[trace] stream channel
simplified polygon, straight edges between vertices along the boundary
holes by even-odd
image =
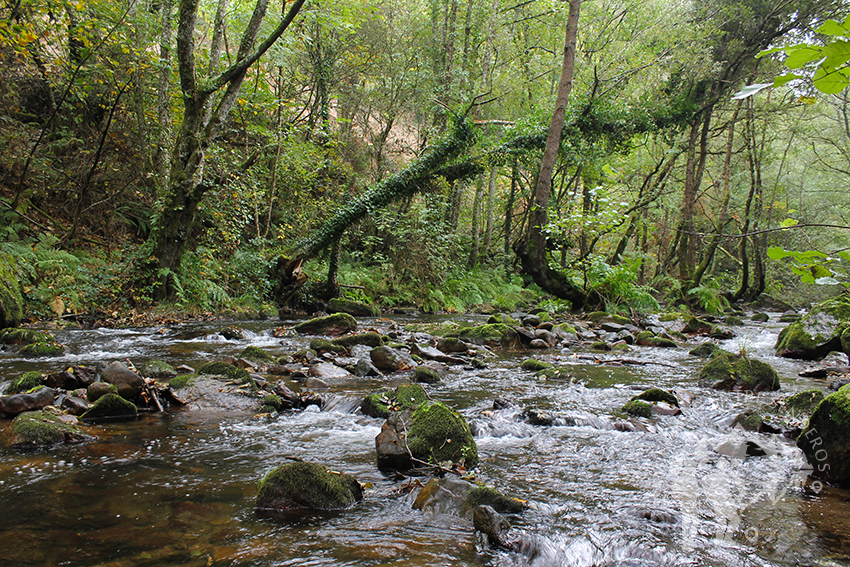
[[[782,379],[780,392],[756,395],[700,389],[697,379],[703,360],[687,355],[694,343],[675,349],[639,347],[625,355],[651,364],[610,366],[575,358],[556,349],[539,354],[574,366],[577,383],[541,381],[519,367],[530,352],[497,352],[484,370],[452,366],[440,384],[425,386],[431,397],[459,410],[472,425],[481,458],[475,479],[530,503],[532,509],[510,519],[516,531],[537,539],[541,553],[532,560],[514,553],[488,550],[475,535],[470,520],[449,511],[412,509],[416,493],[403,488],[426,481],[383,474],[376,468],[375,439],[384,421],[363,415],[358,408],[364,396],[405,379],[403,375],[333,382],[326,405],[264,418],[250,411],[185,409],[145,415],[137,421],[83,426],[97,441],[31,452],[0,449],[0,566],[261,566],[307,565],[504,566],[690,565],[699,566],[850,565],[850,491],[812,484],[802,452],[784,437],[737,431],[729,426],[736,414],[809,387],[826,388],[827,381],[797,377],[806,363],[775,358],[772,349],[781,326],[773,313],[770,322],[735,328],[738,337],[720,343],[725,350],[746,352],[773,365]],[[57,371],[69,366],[130,359],[138,366],[151,358],[196,367],[254,344],[277,356],[291,353],[309,343],[309,337],[273,337],[275,327],[292,328],[294,320],[193,323],[159,328],[68,330],[54,332],[68,352],[64,357],[28,360],[0,351],[0,388],[26,370]],[[366,487],[364,500],[348,511],[274,519],[258,516],[254,509],[258,481],[269,469],[287,462],[285,456],[297,456],[353,475]],[[636,393],[634,387],[651,385],[695,394],[680,416],[639,419],[647,431],[619,431],[612,424],[630,419],[618,410]],[[520,421],[519,413],[530,406],[571,418],[570,425],[539,427]],[[756,441],[768,455],[742,458],[723,456],[713,450],[722,444]],[[381,330],[431,319],[412,316],[395,319],[360,319],[360,327]],[[245,340],[226,340],[216,332],[229,324],[249,331]],[[515,407],[491,411],[496,396],[515,401]]]

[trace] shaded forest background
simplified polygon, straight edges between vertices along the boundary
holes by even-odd
[[[659,300],[711,311],[769,295],[798,306],[842,290],[850,245],[850,92],[818,93],[799,64],[800,80],[736,97],[747,85],[765,85],[795,64],[780,53],[756,57],[770,47],[827,41],[818,31],[830,19],[843,23],[850,9],[842,0],[587,0],[581,3],[572,87],[543,226],[535,225],[534,197],[563,58],[570,2],[544,0],[458,0],[281,2],[226,0],[8,0],[0,9],[0,252],[22,286],[30,319],[162,307],[192,311],[272,312],[276,307],[310,308],[313,301],[337,294],[383,306],[454,312],[475,308],[513,309],[518,303],[544,298],[552,309],[604,308],[624,312],[657,309]],[[532,227],[546,234],[547,267],[566,279],[587,305],[540,285],[516,255]],[[281,285],[281,268],[291,259],[311,279],[302,287]]]

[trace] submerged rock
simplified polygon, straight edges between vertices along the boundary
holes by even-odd
[[[441,381],[441,377],[439,373],[425,366],[421,365],[414,369],[413,382],[432,384],[438,383]]]
[[[778,374],[769,364],[743,355],[724,352],[716,356],[705,365],[700,372],[699,379],[700,386],[723,390],[736,391],[753,391],[757,392],[778,390],[780,386]]]
[[[416,364],[407,352],[400,350],[394,349],[388,346],[380,346],[372,349],[370,356],[372,363],[380,370],[386,372],[393,372],[412,369]]]
[[[839,351],[850,355],[850,294],[844,293],[838,296],[824,301],[814,306],[808,314],[784,328],[779,334],[775,348],[777,356],[810,360],[821,359],[832,351]]]
[[[360,302],[343,298],[333,298],[329,300],[327,309],[329,313],[346,313],[355,316],[376,316],[380,314],[380,311],[377,307]]]
[[[813,469],[813,475],[842,487],[850,487],[850,385],[842,387],[839,391],[827,396],[816,408],[812,414],[807,425],[797,439],[797,444],[803,451]]]
[[[58,416],[41,411],[22,413],[14,419],[9,429],[8,436],[10,446],[20,448],[28,448],[43,447],[68,443],[80,443],[92,439],[75,425],[64,421]]]
[[[349,508],[362,499],[362,486],[353,476],[330,470],[321,464],[302,462],[293,462],[276,468],[267,473],[260,482],[256,505],[257,510],[280,512],[303,509],[314,510],[337,510]]]
[[[327,316],[311,319],[294,326],[295,331],[301,334],[338,336],[357,330],[357,323],[354,317],[347,313],[338,313]]]
[[[177,376],[178,372],[169,364],[161,360],[151,360],[146,363],[143,368],[142,374],[148,378],[160,380],[168,380]]]

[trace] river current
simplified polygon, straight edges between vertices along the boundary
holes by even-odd
[[[739,337],[720,343],[725,350],[746,352],[775,366],[783,382],[780,392],[756,395],[702,389],[696,382],[703,361],[687,354],[689,345],[675,349],[636,347],[628,356],[648,364],[611,366],[573,356],[587,351],[544,353],[575,369],[576,382],[541,381],[519,367],[529,352],[497,352],[483,370],[452,366],[441,383],[426,386],[431,397],[451,405],[466,417],[475,433],[481,462],[473,472],[477,480],[530,503],[529,511],[510,519],[516,531],[538,541],[540,553],[533,559],[509,552],[487,550],[474,535],[471,521],[455,513],[413,510],[412,502],[423,479],[395,477],[377,471],[374,440],[383,421],[363,415],[358,408],[365,395],[403,380],[405,375],[345,381],[324,394],[327,405],[267,418],[248,412],[185,409],[146,415],[134,422],[85,426],[96,442],[29,452],[0,449],[0,564],[11,566],[283,566],[287,565],[534,566],[670,565],[733,566],[850,565],[850,492],[811,482],[803,455],[789,439],[731,429],[735,415],[797,391],[827,385],[825,381],[797,377],[805,363],[775,358],[771,350],[781,326],[772,322],[734,329]],[[57,371],[69,366],[128,359],[138,366],[151,358],[193,367],[254,345],[281,356],[306,345],[310,339],[291,335],[276,339],[273,330],[296,322],[271,320],[197,323],[158,328],[67,330],[54,333],[67,350],[65,357],[28,360],[0,351],[0,378],[5,382],[28,370]],[[364,500],[348,511],[283,518],[261,517],[254,510],[258,480],[270,469],[286,462],[289,455],[352,474],[366,487]],[[680,416],[637,420],[643,431],[622,431],[613,425],[629,419],[618,411],[641,385],[694,394]],[[517,418],[527,406],[553,412],[567,425],[533,426]],[[714,450],[725,443],[739,444],[756,441],[767,454],[757,457],[724,456]],[[395,321],[361,320],[361,327],[382,329],[419,320],[409,317]],[[226,340],[217,331],[231,324],[249,331],[243,340]],[[492,410],[496,396],[514,401],[512,408]]]

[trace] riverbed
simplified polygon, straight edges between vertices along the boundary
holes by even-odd
[[[363,396],[406,379],[406,374],[347,381],[324,393],[327,405],[270,417],[249,412],[187,409],[145,415],[137,421],[84,426],[95,442],[30,452],[2,449],[0,461],[0,564],[12,566],[259,566],[309,565],[512,566],[682,565],[719,566],[850,565],[850,492],[810,482],[804,456],[789,439],[731,429],[734,416],[800,390],[827,387],[827,381],[797,377],[805,363],[775,358],[771,349],[782,326],[772,321],[735,328],[738,337],[719,343],[726,351],[744,351],[776,367],[783,387],[779,392],[754,395],[699,388],[696,380],[703,360],[687,355],[691,343],[676,349],[637,347],[628,356],[647,364],[607,365],[575,356],[590,350],[545,351],[545,355],[573,368],[575,381],[541,381],[519,367],[529,352],[496,352],[483,370],[453,365],[440,384],[426,386],[431,397],[460,410],[474,430],[482,463],[472,472],[477,480],[530,503],[529,511],[510,519],[516,530],[540,542],[537,558],[486,549],[474,536],[471,521],[453,512],[414,511],[412,503],[422,479],[386,475],[377,470],[374,440],[383,422],[358,411]],[[128,360],[139,366],[152,358],[195,367],[254,345],[281,356],[305,346],[310,340],[287,332],[297,321],[266,320],[196,323],[154,328],[73,330],[54,332],[67,351],[64,357],[28,360],[0,351],[0,377],[6,382],[29,370],[56,371],[68,366]],[[354,475],[365,488],[364,501],[347,511],[273,518],[260,516],[253,510],[259,478],[293,456]],[[680,416],[632,420],[645,430],[623,431],[614,424],[630,420],[618,410],[641,388],[650,385],[695,395]],[[728,457],[714,451],[719,445],[755,441],[768,454],[757,457]],[[565,425],[533,426],[518,419],[527,406],[556,413]],[[382,330],[420,320],[412,316],[395,320],[363,319],[360,327]],[[226,340],[218,331],[234,325],[248,332],[243,340]],[[495,397],[511,400],[515,406],[493,411]]]

